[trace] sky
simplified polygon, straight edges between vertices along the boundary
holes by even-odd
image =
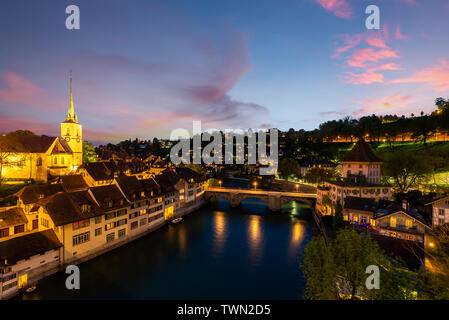
[[[435,109],[434,100],[438,97],[449,98],[449,0],[189,0],[76,0],[2,0],[0,7],[0,133],[25,128],[38,134],[59,135],[59,123],[64,120],[69,104],[69,73],[72,69],[75,112],[83,128],[83,138],[95,143],[116,142],[130,138],[149,139],[155,137],[168,138],[173,129],[182,128],[192,132],[192,121],[202,121],[202,129],[290,128],[312,130],[323,122],[348,116],[356,118],[366,115],[429,113]],[[364,11],[369,4],[380,7],[380,30],[368,30],[364,24],[368,16]],[[67,30],[65,8],[73,4],[80,8],[80,30]]]

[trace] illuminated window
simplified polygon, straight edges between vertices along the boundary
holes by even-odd
[[[390,220],[390,227],[394,227],[392,228],[396,227],[396,219],[395,217],[391,217]]]
[[[353,219],[354,222],[357,222],[358,220],[358,216],[354,216]]]
[[[374,219],[370,219],[370,224],[371,226],[375,226],[375,220]]]
[[[348,221],[348,216],[346,215],[344,215],[343,219],[344,221]]]
[[[407,229],[408,228],[412,228],[413,224],[411,219],[406,219],[405,224]]]
[[[89,219],[84,219],[86,220],[83,220],[72,223],[72,227],[74,231],[75,230],[85,227],[89,226]]]

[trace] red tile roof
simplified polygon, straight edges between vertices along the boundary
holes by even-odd
[[[364,140],[362,137],[355,145],[351,151],[339,161],[342,162],[383,162],[382,160],[375,155],[369,146]]]

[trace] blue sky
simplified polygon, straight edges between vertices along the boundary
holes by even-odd
[[[369,114],[406,114],[433,111],[435,97],[448,97],[449,81],[448,0],[285,0],[279,1],[245,0],[139,1],[135,0],[43,1],[3,0],[0,12],[0,133],[23,128],[42,134],[57,135],[68,106],[68,70],[73,70],[75,108],[87,139],[95,142],[118,141],[128,138],[167,137],[174,128],[192,129],[192,120],[201,120],[204,128],[246,128],[315,129],[321,122],[346,116],[358,117]],[[365,8],[370,4],[378,5],[381,11],[381,30],[366,30],[365,25]],[[79,5],[81,13],[81,30],[65,29],[65,7],[71,4]]]

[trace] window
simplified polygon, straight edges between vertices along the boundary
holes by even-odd
[[[126,229],[122,229],[118,231],[118,238],[123,238],[126,234]]]
[[[90,240],[90,233],[89,231],[78,235],[73,236],[73,246],[87,242]]]
[[[90,223],[89,219],[84,219],[86,220],[83,220],[72,223],[72,227],[74,231],[75,230],[89,226]]]
[[[410,219],[406,219],[405,224],[406,228],[412,228],[413,224],[413,221]]]
[[[34,229],[38,229],[38,223],[39,225],[38,220],[39,219],[34,219],[36,220],[32,220],[32,227],[33,231]]]
[[[15,226],[14,229],[14,234],[16,234],[24,232],[24,225],[17,225],[19,226]]]
[[[442,225],[445,224],[445,220],[440,218],[439,220],[438,218],[438,225]]]
[[[139,212],[134,212],[129,214],[129,219],[133,219],[139,216]]]
[[[49,221],[47,219],[41,218],[41,225],[44,227],[49,228]]]
[[[91,205],[89,204],[82,204],[81,207],[81,212],[84,213],[89,213],[91,210]]]
[[[5,237],[9,236],[9,228],[3,228],[5,229],[0,229],[0,239],[1,237]]]
[[[374,219],[370,219],[370,224],[371,226],[375,226],[375,220]]]
[[[64,164],[65,160],[64,157],[61,157],[61,164]]]
[[[54,164],[57,164],[57,157],[54,157]]]
[[[147,223],[147,219],[145,218],[143,219],[141,219],[140,222],[140,226],[142,226],[146,224]]]
[[[98,224],[102,222],[102,217],[101,216],[97,216],[96,218],[95,216],[95,224]]]
[[[136,221],[134,222],[132,222],[131,225],[131,230],[132,230],[138,227],[138,222]]]
[[[95,228],[95,236],[98,236],[102,234],[102,229],[101,228],[97,228],[96,230]]]
[[[445,210],[443,209],[439,209],[438,212],[440,216],[444,216],[445,212]]]
[[[113,233],[109,233],[111,234],[107,234],[106,238],[107,242],[113,241],[115,237],[115,234]]]
[[[18,282],[16,281],[13,282],[4,286],[3,286],[2,290],[3,288],[3,291],[6,291],[18,285]]]
[[[39,157],[36,162],[36,166],[42,166],[42,158]]]
[[[396,219],[395,217],[391,217],[390,220],[390,227],[391,227],[395,228],[396,226]]]

